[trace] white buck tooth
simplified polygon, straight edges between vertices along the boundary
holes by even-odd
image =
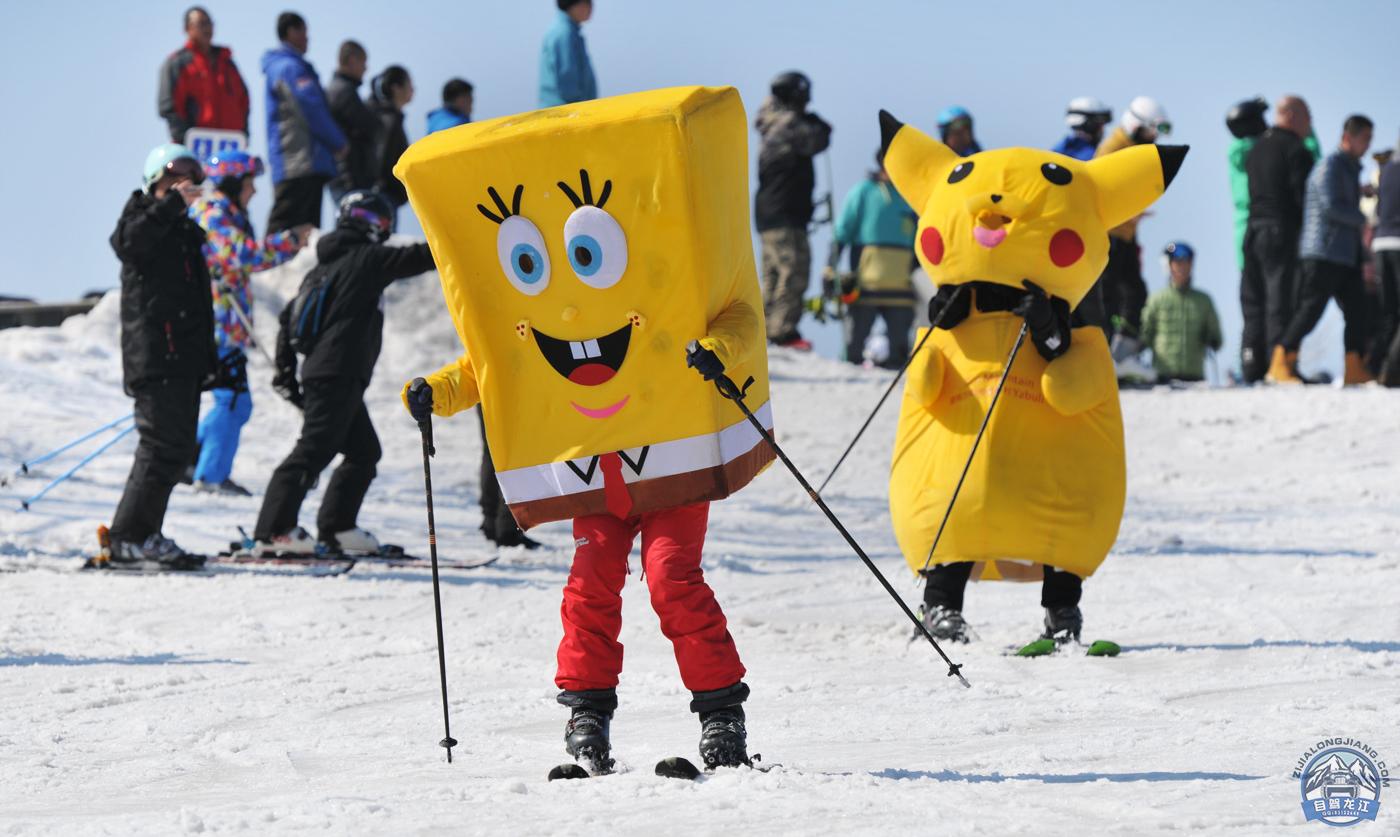
[[[583,343],[576,341],[571,341],[569,344],[571,350],[572,358],[575,360],[582,360],[586,358],[586,351]]]
[[[601,356],[601,351],[597,339],[591,339],[584,342],[583,346],[587,357],[590,358],[597,358]]]

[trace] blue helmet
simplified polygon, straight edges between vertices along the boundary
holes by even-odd
[[[1189,244],[1183,241],[1174,241],[1166,246],[1164,250],[1164,254],[1169,261],[1188,260],[1194,260],[1194,251]]]
[[[255,176],[263,173],[263,164],[261,159],[242,150],[218,151],[208,159],[204,166],[206,175],[216,181],[221,181],[227,178],[239,178],[251,174]]]
[[[143,170],[143,188],[148,191],[168,172],[186,177],[196,184],[202,183],[204,176],[203,168],[196,156],[187,148],[181,144],[167,143],[156,147],[147,156]]]
[[[970,123],[972,120],[972,116],[968,110],[961,106],[955,105],[944,108],[938,115],[937,122],[939,127],[943,128],[960,119],[965,119]]]

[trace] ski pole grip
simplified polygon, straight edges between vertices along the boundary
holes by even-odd
[[[435,456],[435,445],[434,445],[431,413],[426,418],[418,421],[417,423],[426,445],[428,456]],[[409,385],[409,396],[414,396],[427,386],[426,380],[421,377],[415,377]]]

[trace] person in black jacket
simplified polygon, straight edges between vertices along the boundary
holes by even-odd
[[[346,40],[339,48],[338,67],[326,90],[331,114],[347,138],[348,148],[346,155],[339,162],[339,174],[328,184],[332,198],[337,202],[350,190],[373,188],[376,180],[375,145],[379,131],[379,120],[360,97],[358,89],[363,80],[367,65],[367,54],[363,46],[354,40]]]
[[[253,554],[308,555],[316,553],[318,544],[296,521],[307,491],[338,453],[344,457],[328,484],[318,515],[318,539],[327,551],[373,553],[380,547],[375,537],[357,526],[357,515],[375,472],[382,451],[363,398],[381,349],[383,325],[382,294],[390,283],[431,271],[435,266],[427,244],[393,247],[382,245],[392,229],[394,209],[387,199],[375,192],[353,191],[340,200],[337,228],[317,241],[318,266],[305,278],[303,288],[325,288],[317,322],[291,316],[296,300],[283,311],[277,351],[278,374],[273,387],[304,411],[303,426],[295,447],[271,476],[254,532]],[[303,363],[298,386],[291,340],[293,332],[303,336],[308,328],[317,336]]]
[[[375,189],[391,201],[396,210],[408,202],[406,188],[393,174],[393,167],[409,146],[405,130],[403,108],[413,99],[414,89],[409,72],[399,65],[391,65],[373,79],[369,108],[380,121],[374,149]]]
[[[1244,263],[1240,292],[1244,324],[1241,342],[1242,375],[1247,382],[1257,382],[1271,372],[1278,373],[1292,364],[1280,348],[1276,364],[1270,354],[1271,347],[1277,347],[1294,311],[1299,260],[1299,238],[1302,226],[1305,186],[1314,161],[1303,140],[1311,133],[1311,116],[1306,102],[1295,96],[1286,96],[1275,105],[1276,123],[1259,138],[1245,161],[1249,194],[1249,214],[1244,241]]]
[[[104,557],[116,568],[195,569],[204,559],[187,553],[161,533],[169,497],[195,452],[200,393],[213,384],[218,364],[214,338],[211,287],[203,251],[205,232],[187,214],[187,206],[197,198],[204,173],[200,162],[184,146],[169,144],[155,148],[147,158],[143,190],[132,193],[109,240],[121,264],[121,336],[124,388],[133,398],[139,441],[127,483],[109,528]]]
[[[803,297],[810,280],[810,248],[806,229],[813,216],[814,156],[829,147],[831,126],[806,108],[810,98],[810,83],[806,76],[795,71],[781,74],[772,81],[770,98],[763,103],[754,123],[762,138],[758,167],[759,184],[755,199],[755,219],[762,243],[762,279],[768,340],[779,345],[809,351],[812,343],[803,339],[797,328],[803,309]]]

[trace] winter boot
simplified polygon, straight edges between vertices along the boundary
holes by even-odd
[[[1068,605],[1046,609],[1043,638],[1052,639],[1059,645],[1065,645],[1072,641],[1076,643],[1080,641],[1083,620],[1081,611],[1077,605]]]
[[[968,626],[960,611],[943,605],[937,605],[929,610],[926,605],[920,607],[921,622],[928,631],[936,639],[954,642],[969,643]],[[914,640],[923,638],[922,632],[915,630]]]
[[[251,497],[252,493],[245,488],[230,479],[226,479],[219,484],[201,480],[195,482],[194,487],[196,491],[236,497]]]
[[[1304,381],[1299,377],[1296,371],[1297,352],[1288,352],[1281,346],[1274,346],[1270,365],[1264,378],[1267,382],[1277,384],[1300,384]]]
[[[1355,352],[1347,352],[1344,359],[1345,363],[1343,382],[1343,386],[1352,386],[1361,385],[1373,382],[1375,379],[1365,365],[1360,354]]]
[[[526,535],[522,530],[515,528],[510,531],[493,538],[497,545],[503,547],[522,547],[527,550],[534,550],[540,548],[542,544]]]
[[[376,537],[363,528],[356,528],[335,533],[323,541],[329,552],[340,553],[355,555],[373,555],[381,552],[381,546]]]
[[[152,571],[188,571],[201,569],[206,561],[203,557],[188,553],[158,532],[149,536],[141,543],[112,540],[104,551],[109,566],[113,569]]]
[[[741,681],[723,689],[692,693],[691,711],[698,714],[701,725],[699,754],[706,769],[752,764],[747,754],[746,735],[746,720],[742,705],[750,693],[748,686]]]
[[[317,555],[317,543],[304,528],[297,526],[288,532],[274,537],[270,540],[257,540],[251,550],[251,554],[257,557],[299,557],[308,558]]]
[[[594,706],[574,706],[565,730],[566,751],[591,774],[609,773],[613,769],[614,761],[610,755],[610,722],[612,715]]]

